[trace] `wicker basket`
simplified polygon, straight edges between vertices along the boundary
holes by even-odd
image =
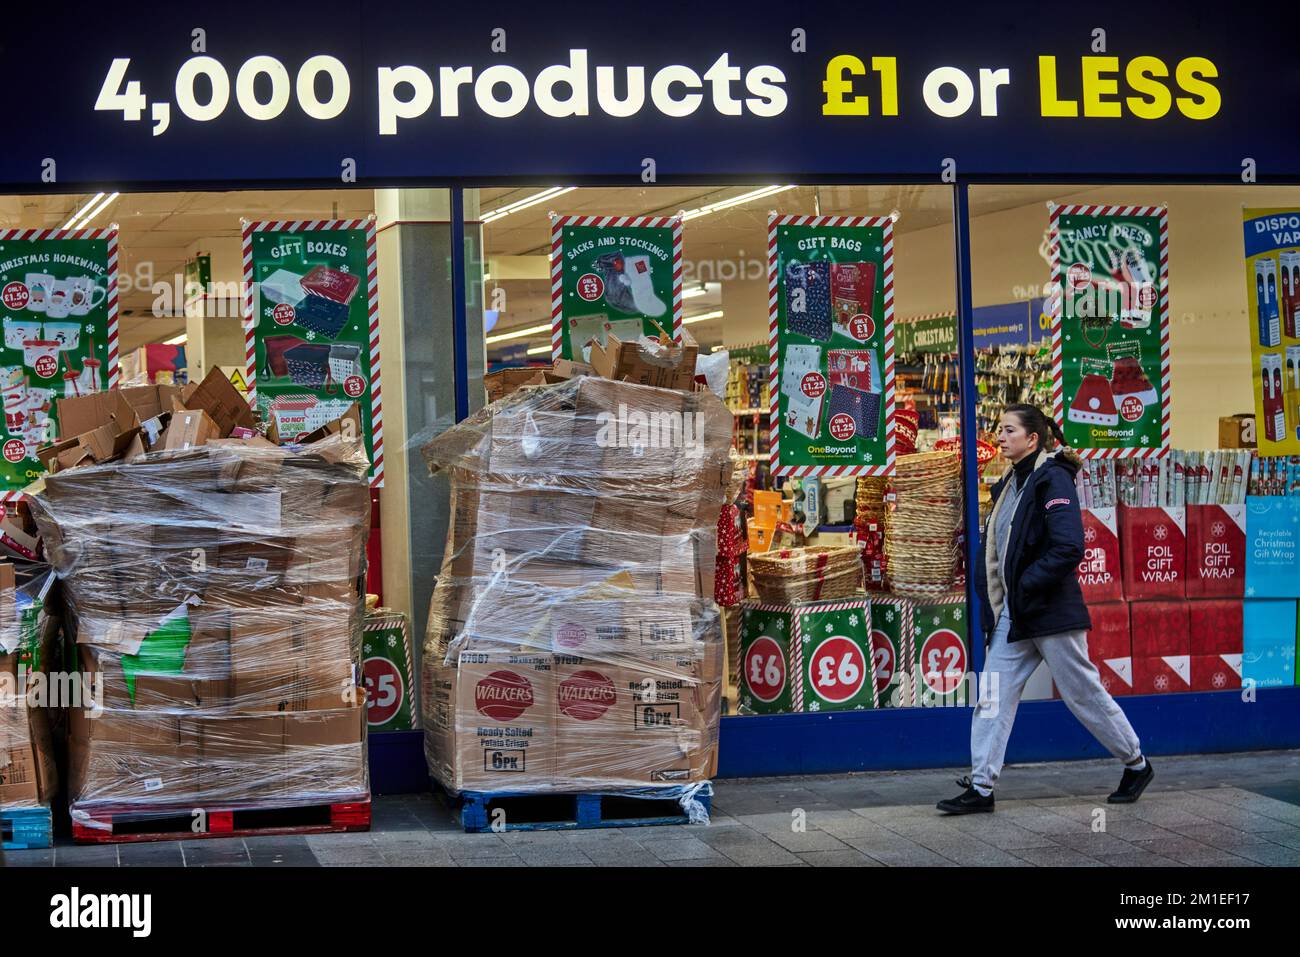
[[[799,601],[826,600],[850,597],[861,589],[862,566],[858,549],[854,546],[815,546],[764,553],[750,553],[749,566],[754,586],[762,600],[784,603]]]

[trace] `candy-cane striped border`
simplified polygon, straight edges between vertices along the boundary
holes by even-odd
[[[567,215],[552,217],[550,264],[552,287],[552,361],[562,359],[563,325],[563,269],[562,230],[566,226],[633,228],[671,228],[673,232],[672,247],[673,269],[673,307],[672,334],[674,341],[680,342],[682,338],[683,316],[682,218],[678,216],[668,217]]]
[[[804,689],[804,657],[802,647],[802,616],[806,614],[817,614],[854,609],[862,610],[866,618],[867,647],[863,650],[867,668],[864,679],[871,691],[873,709],[879,706],[876,693],[871,645],[871,599],[865,595],[860,598],[831,602],[816,602],[787,604],[756,601],[741,602],[742,609],[790,615],[792,622],[787,667],[791,682],[791,702],[792,712],[806,711]]]
[[[1160,253],[1160,292],[1159,315],[1161,372],[1161,405],[1162,425],[1160,446],[1153,448],[1076,449],[1081,458],[1097,459],[1163,457],[1169,452],[1171,427],[1170,384],[1170,357],[1168,247],[1168,212],[1165,206],[1051,205],[1049,243],[1051,278],[1047,310],[1051,320],[1053,393],[1053,411],[1058,423],[1064,423],[1062,319],[1063,278],[1060,274],[1059,218],[1063,215],[1157,217]]]
[[[379,488],[384,486],[384,467],[382,385],[381,373],[375,216],[371,215],[364,218],[348,220],[281,221],[242,221],[243,313],[246,353],[246,380],[250,405],[256,406],[256,337],[257,323],[254,316],[253,289],[252,235],[259,232],[303,232],[333,230],[364,230],[366,246],[366,279],[370,348],[369,365],[371,396],[371,422],[373,453],[371,488]]]
[[[106,289],[107,327],[108,389],[116,388],[119,376],[119,350],[118,229],[116,223],[104,228],[74,230],[52,229],[24,229],[0,230],[0,241],[107,240]],[[26,499],[25,493],[17,491],[6,491],[0,494],[0,502],[19,501]]]
[[[876,476],[892,474],[895,457],[895,368],[893,264],[893,217],[769,215],[768,226],[769,337],[769,373],[771,452],[771,471],[774,476],[806,477],[821,476]],[[782,282],[778,274],[777,251],[777,228],[786,225],[825,227],[879,227],[883,229],[884,338],[885,462],[876,466],[858,465],[797,466],[781,464],[779,435],[780,425],[780,357],[778,327],[778,298]]]

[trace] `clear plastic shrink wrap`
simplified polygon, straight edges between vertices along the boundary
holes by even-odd
[[[153,451],[131,460],[78,467],[47,476],[32,505],[51,564],[64,584],[70,632],[92,693],[70,716],[70,805],[75,819],[97,809],[283,806],[364,800],[368,796],[364,704],[357,667],[364,601],[360,586],[370,515],[366,454],[360,442],[335,433],[308,445],[278,447],[262,438],[216,439],[185,451]]]
[[[435,438],[422,449],[431,471],[450,475],[453,511],[442,569],[434,591],[424,647],[422,686],[427,761],[432,774],[450,791],[575,792],[669,788],[690,811],[716,769],[723,652],[719,608],[712,602],[718,516],[731,480],[731,415],[712,393],[677,391],[587,376],[512,393]]]

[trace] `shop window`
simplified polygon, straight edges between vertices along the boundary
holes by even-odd
[[[1255,548],[1252,543],[1280,531],[1294,512],[1299,382],[1287,364],[1292,349],[1300,356],[1293,318],[1300,264],[1295,234],[1281,211],[1298,207],[1300,191],[1292,187],[1077,186],[975,187],[971,190],[975,357],[980,435],[989,441],[1007,403],[1029,402],[1056,418],[1081,461],[1075,483],[1083,517],[1085,552],[1076,574],[1092,620],[1089,654],[1112,695],[1228,690],[1294,683],[1296,571],[1293,550]],[[980,489],[982,518],[989,514],[989,487],[1008,465],[1002,458],[987,464]],[[1050,697],[1055,693],[1044,668],[1025,697]],[[1052,328],[1059,314],[1060,347],[1054,363]]]
[[[726,654],[724,713],[741,715],[963,704],[973,700],[970,624],[965,603],[964,530],[959,452],[960,397],[951,190],[941,186],[750,186],[576,188],[537,186],[482,190],[488,395],[496,399],[537,373],[503,371],[552,362],[552,214],[561,217],[673,217],[684,211],[681,227],[682,326],[703,358],[726,352],[726,366],[710,381],[732,415],[735,481],[719,532],[719,556],[710,593],[723,605]],[[623,234],[596,248],[582,247],[591,236],[565,227],[561,242],[564,308],[559,340],[565,358],[591,361],[608,351],[609,342],[670,331],[671,312],[654,282],[620,291],[623,268],[644,252]],[[768,229],[796,228],[776,234],[781,371],[775,403],[770,386]],[[886,305],[890,306],[895,406],[891,468],[881,474],[853,474],[868,463],[885,466],[887,352],[884,338]],[[815,474],[778,474],[780,467],[812,464]],[[769,213],[819,220],[770,224]],[[642,322],[650,309],[659,322]],[[652,272],[665,260],[649,258]]]

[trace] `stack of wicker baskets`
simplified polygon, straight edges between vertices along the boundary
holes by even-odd
[[[885,497],[890,483],[887,477],[866,476],[857,478],[856,493],[856,508],[857,524],[865,526],[870,523],[877,523],[883,526],[885,519]]]
[[[958,534],[962,521],[962,494],[960,456],[955,452],[928,452],[898,457],[892,482],[895,498],[886,518],[886,549],[891,590],[900,596],[922,599],[947,594],[953,587],[958,558]]]
[[[861,588],[862,566],[858,548],[854,546],[813,546],[749,554],[749,568],[755,589],[762,600],[777,603],[834,599],[850,597]]]

